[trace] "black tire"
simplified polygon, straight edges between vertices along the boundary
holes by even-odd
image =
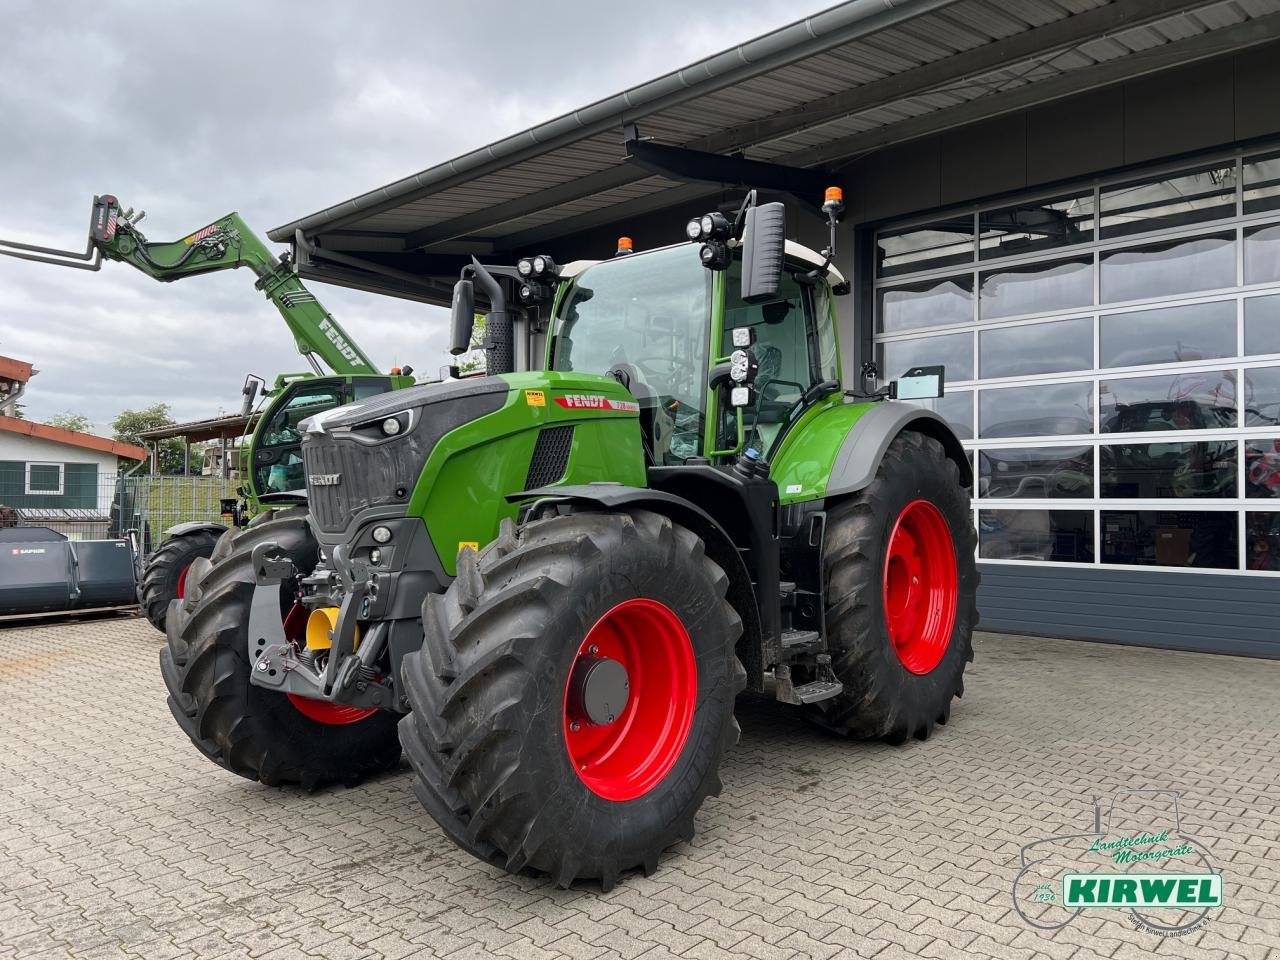
[[[169,603],[179,598],[179,585],[184,582],[183,575],[197,558],[210,558],[221,535],[205,528],[168,538],[147,559],[137,591],[138,601],[149,622],[158,630],[164,632]]]
[[[937,725],[948,722],[953,697],[962,696],[965,665],[973,659],[972,632],[978,621],[975,596],[979,579],[975,561],[976,534],[973,528],[969,490],[962,485],[957,467],[937,440],[915,432],[904,432],[892,441],[870,486],[828,508],[825,540],[826,630],[836,676],[845,685],[842,695],[809,707],[809,717],[822,726],[847,736],[901,743],[912,737],[926,740]],[[884,595],[884,574],[891,532],[906,506],[921,499],[936,507],[949,529],[955,554],[958,593],[953,628],[940,661],[924,675],[910,672],[896,653],[888,631]]]
[[[314,568],[319,553],[302,509],[267,515],[245,530],[230,531],[220,540],[213,561],[198,559],[189,573],[186,599],[172,603],[168,614],[167,645],[160,653],[161,671],[169,693],[168,705],[179,725],[203,755],[235,774],[273,786],[299,784],[308,790],[333,781],[349,784],[397,765],[400,756],[395,713],[379,712],[351,724],[333,725],[313,721],[297,710],[285,695],[252,685],[247,640],[249,611],[254,585],[250,552],[264,540],[278,543],[302,571]],[[289,586],[282,586],[282,614],[293,601]]]
[[[718,767],[724,750],[738,741],[732,703],[747,678],[733,651],[742,623],[726,598],[727,576],[705,555],[701,539],[659,514],[638,510],[616,513],[577,513],[532,521],[520,527],[505,522],[497,540],[478,555],[469,551],[460,555],[458,576],[446,594],[429,596],[423,605],[424,649],[406,657],[403,672],[412,712],[401,721],[400,737],[416,774],[414,790],[426,809],[461,848],[512,873],[528,869],[549,875],[562,887],[584,877],[611,889],[620,873],[636,866],[651,874],[666,847],[693,836],[695,814],[707,796],[720,793]],[[630,800],[605,800],[581,780],[567,749],[563,703],[570,670],[589,629],[609,610],[634,597],[660,601],[678,616],[689,635],[696,664],[696,699],[689,733],[671,767],[647,792]]]

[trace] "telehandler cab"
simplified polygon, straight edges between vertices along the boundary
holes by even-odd
[[[368,357],[295,274],[287,257],[277,257],[234,211],[178,241],[149,242],[138,226],[146,212],[121,209],[116,197],[104,194],[93,199],[88,243],[84,251],[67,251],[0,239],[0,254],[20,259],[92,271],[100,270],[103,259],[127,263],[156,280],[164,282],[245,266],[256,276],[255,286],[276,306],[313,372],[282,374],[261,396],[268,403],[258,418],[255,431],[242,445],[241,498],[223,502],[223,516],[239,527],[274,502],[296,502],[304,492],[299,423],[315,413],[415,383],[408,370],[381,374]],[[187,574],[194,559],[210,556],[226,526],[208,521],[187,521],[164,530],[164,539],[145,561],[138,575],[138,602],[153,626],[163,631],[170,600],[184,596]],[[242,414],[249,415],[265,383],[252,375],[244,381]]]
[[[498,268],[472,263],[454,290],[454,350],[466,349],[477,286],[488,302],[488,377],[411,388],[315,416],[303,426],[308,509],[280,514],[222,541],[211,562],[197,561],[185,600],[172,605],[161,664],[173,715],[201,752],[231,771],[269,784],[349,782],[397,763],[404,744],[422,804],[460,847],[507,870],[537,869],[563,884],[594,877],[607,889],[630,867],[652,871],[665,848],[689,836],[703,798],[718,793],[720,756],[738,737],[733,701],[740,690],[770,691],[834,732],[897,742],[929,736],[959,695],[977,616],[970,466],[958,440],[937,415],[911,405],[842,389],[832,298],[847,287],[831,264],[841,199],[833,190],[825,205],[833,241],[822,255],[785,241],[783,204],[746,200],[734,219],[715,212],[687,224],[688,243],[560,268],[545,256]],[[936,367],[899,382],[903,396],[940,395],[943,373]],[[542,352],[544,371],[514,372],[516,358]]]

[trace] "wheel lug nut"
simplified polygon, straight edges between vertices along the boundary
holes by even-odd
[[[598,654],[599,650],[598,646],[593,644],[589,648],[589,653],[594,656],[594,655]]]
[[[570,725],[570,731],[576,732],[580,730],[580,723],[576,721],[572,721]]]

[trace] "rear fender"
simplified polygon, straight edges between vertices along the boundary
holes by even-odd
[[[699,506],[680,496],[653,489],[615,484],[586,484],[582,485],[547,487],[525,491],[509,496],[508,500],[525,502],[528,510],[522,510],[522,517],[542,504],[563,503],[573,506],[593,506],[613,511],[634,507],[658,513],[691,530],[703,540],[707,556],[720,566],[729,578],[727,596],[743,623],[743,633],[737,644],[738,657],[745,663],[758,662],[760,657],[743,656],[747,651],[761,649],[761,628],[759,610],[751,578],[736,546],[721,524]],[[761,690],[764,681],[758,670],[749,672],[748,683],[751,688]]]
[[[918,432],[938,440],[949,458],[956,463],[963,487],[972,487],[973,479],[969,459],[960,441],[943,418],[933,412],[899,402],[888,401],[875,405],[854,423],[841,445],[832,465],[826,492],[828,497],[857,492],[871,483],[886,451],[894,438],[904,431]]]
[[[890,443],[903,430],[912,430],[933,437],[941,442],[949,458],[956,462],[963,485],[972,486],[972,470],[961,442],[943,419],[933,412],[896,401],[854,403],[833,399],[808,409],[784,437],[779,449],[772,457],[771,476],[778,485],[780,500],[784,505],[815,500],[859,491],[870,483]]]

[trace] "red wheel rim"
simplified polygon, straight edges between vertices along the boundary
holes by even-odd
[[[660,783],[679,759],[691,730],[697,696],[697,668],[689,635],[679,617],[667,606],[653,599],[637,598],[617,604],[596,622],[577,649],[565,686],[563,727],[567,752],[580,779],[595,794],[609,801],[628,801],[644,795]],[[580,700],[584,697],[579,685],[585,669],[605,661],[614,661],[611,667],[617,677],[617,664],[624,668],[627,687],[625,704],[612,722],[592,722]]]
[[[362,708],[318,700],[293,693],[286,693],[287,698],[297,711],[313,721],[328,725],[345,725],[358,722],[378,712],[377,708]],[[284,619],[283,625],[286,638],[294,642],[299,642],[304,633],[308,612],[300,603],[295,602]]]
[[[923,675],[933,670],[945,654],[953,630],[958,602],[959,585],[954,545],[948,525],[936,505],[924,500],[915,500],[904,508],[897,519],[890,535],[883,576],[883,597],[888,634],[897,656],[905,668],[914,674]]]
[[[179,599],[185,599],[185,588],[188,574],[192,565],[188,563],[181,571],[178,578],[176,588],[176,597]]]

